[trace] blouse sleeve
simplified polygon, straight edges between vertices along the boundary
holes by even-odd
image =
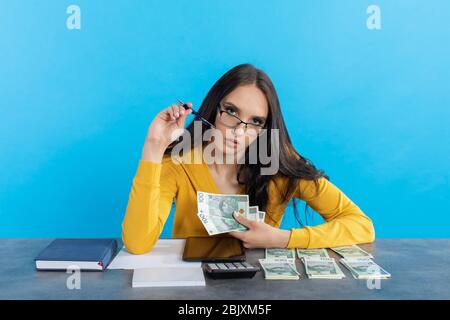
[[[127,250],[134,254],[141,254],[149,252],[156,243],[170,212],[172,206],[173,200],[177,193],[177,171],[169,164],[163,164],[168,161],[163,159],[162,163],[140,160],[136,174],[133,180],[126,211],[122,224],[122,239]]]
[[[371,219],[337,187],[324,177],[318,179],[319,187],[316,193],[315,181],[309,180],[301,179],[293,196],[303,200],[314,210],[322,216],[326,223],[315,226],[307,226],[297,229],[295,228],[291,229],[291,236],[288,244],[288,248],[325,248],[363,243],[369,243],[375,241],[375,232]]]

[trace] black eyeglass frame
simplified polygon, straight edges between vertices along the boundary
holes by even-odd
[[[217,107],[219,114],[220,118],[224,112],[228,114],[227,115],[234,117],[235,119],[239,121],[233,128],[239,127],[238,126],[242,123],[244,123],[245,127],[245,132],[247,132],[247,126],[249,125],[256,126],[260,128],[260,132],[258,134],[264,129],[265,125],[259,125],[252,123],[248,123],[242,120],[238,117],[229,113],[225,110],[222,110],[220,104]]]
[[[245,132],[247,132],[247,125],[257,126],[257,127],[261,128],[259,132],[258,133],[259,136],[265,127],[266,123],[263,125],[259,125],[245,122],[238,117],[230,114],[225,110],[222,110],[220,104],[217,107],[219,114],[220,118],[221,117],[223,112],[227,112],[227,114],[235,118],[240,122],[238,123],[233,127],[234,129],[242,123],[244,123],[245,127]],[[212,128],[215,128],[215,126],[207,120],[196,111],[191,108],[186,104],[179,99],[178,98],[178,102],[187,110],[190,109],[192,110],[192,114],[195,116],[194,120],[199,120],[206,124],[208,126]]]

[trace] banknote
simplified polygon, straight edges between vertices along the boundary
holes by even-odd
[[[299,274],[293,262],[289,260],[283,259],[276,260],[258,259],[264,271],[265,275],[265,279],[270,280],[296,280],[300,279]]]
[[[341,270],[333,258],[329,258],[319,257],[321,258],[313,257],[304,257],[302,260],[305,267],[305,271],[308,277],[312,279],[340,279],[345,277],[344,273]]]
[[[296,249],[297,253],[297,256],[301,259],[305,257],[320,257],[329,258],[329,256],[327,250],[323,248],[321,249],[302,249],[298,248]]]
[[[354,245],[351,246],[342,246],[331,248],[330,249],[334,251],[346,259],[359,258],[365,258],[370,259],[374,257],[369,253],[365,251],[358,246]]]
[[[261,222],[265,222],[265,214],[267,214],[263,211],[258,211],[258,221]]]
[[[230,219],[234,219],[233,215],[235,211],[246,216],[249,212],[249,195],[223,194],[216,194],[198,191],[197,193],[197,197],[198,213],[210,216],[218,216],[224,218]]]
[[[363,258],[353,258],[348,260],[344,258],[339,261],[352,273],[352,274],[355,279],[386,279],[391,277],[391,274],[386,271],[373,261],[369,259]]]
[[[268,260],[286,259],[295,260],[295,251],[294,249],[274,248],[266,248],[265,251],[265,259]]]
[[[246,218],[253,221],[259,221],[259,216],[258,211],[259,213],[258,206],[249,206],[249,210],[247,214],[246,213]]]
[[[249,209],[249,214],[247,215],[247,219],[254,221],[260,222],[264,222],[265,220],[265,214],[267,214],[263,211],[260,211],[258,206],[250,206]]]
[[[209,235],[213,235],[235,231],[246,231],[247,229],[246,227],[238,223],[234,218],[230,219],[214,215],[207,215],[203,213],[199,213],[197,214]]]

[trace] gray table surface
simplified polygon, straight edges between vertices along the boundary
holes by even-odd
[[[393,275],[391,279],[381,281],[381,289],[369,289],[366,280],[355,280],[346,268],[339,264],[347,278],[337,280],[307,279],[301,261],[297,259],[297,269],[303,275],[300,281],[264,280],[263,272],[259,272],[251,279],[214,280],[206,278],[206,287],[131,288],[132,270],[107,270],[103,272],[81,272],[81,289],[67,289],[66,282],[70,275],[64,272],[35,270],[34,257],[53,239],[0,239],[0,299],[170,299],[249,299],[253,300],[266,299],[426,299],[450,299],[450,239],[379,239],[373,244],[361,245],[361,247],[374,255],[374,260]],[[257,264],[257,259],[264,257],[264,250],[247,250],[247,261]],[[337,255],[329,250],[330,256],[339,259]]]

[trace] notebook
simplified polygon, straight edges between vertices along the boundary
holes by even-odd
[[[36,269],[41,270],[64,270],[76,268],[80,270],[97,270],[101,271],[105,269],[113,258],[117,251],[117,241],[114,239],[56,239],[49,244],[35,259]]]

